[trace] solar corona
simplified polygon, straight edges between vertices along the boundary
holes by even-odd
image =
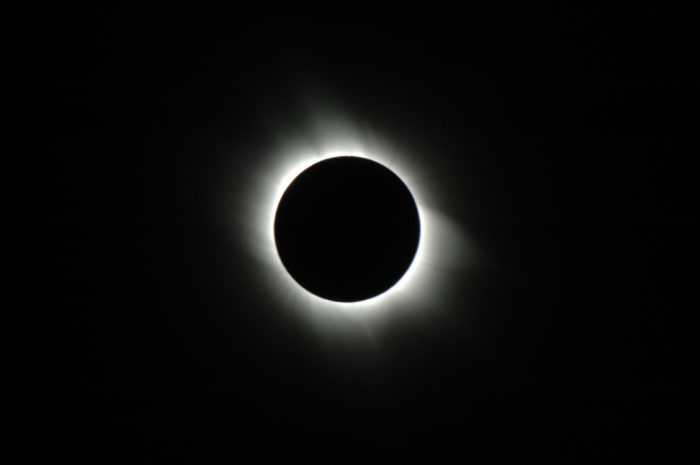
[[[236,183],[241,193],[233,197],[240,206],[232,209],[235,215],[230,223],[246,254],[253,259],[249,272],[251,288],[246,290],[268,304],[283,316],[303,320],[324,334],[339,334],[358,329],[365,333],[400,318],[434,315],[446,306],[472,256],[470,245],[462,231],[446,212],[440,173],[439,159],[417,155],[372,133],[360,131],[357,125],[336,117],[338,112],[320,112],[315,124],[293,131],[284,123],[272,137],[274,142]]]

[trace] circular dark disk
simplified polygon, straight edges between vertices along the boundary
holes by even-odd
[[[276,246],[283,265],[296,282],[313,294],[332,301],[347,302],[361,301],[379,295],[394,285],[405,273],[414,258],[419,241],[420,227],[417,206],[408,188],[392,171],[380,164],[364,158],[344,156],[324,160],[306,169],[291,183],[283,195],[277,209],[274,227]]]

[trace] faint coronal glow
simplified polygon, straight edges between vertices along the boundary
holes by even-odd
[[[437,311],[448,303],[458,277],[470,260],[469,243],[456,225],[440,212],[440,179],[431,178],[437,171],[430,156],[414,155],[380,137],[371,130],[361,131],[356,125],[340,118],[337,111],[317,112],[302,130],[292,131],[284,123],[275,127],[277,146],[271,153],[261,154],[252,176],[245,180],[246,217],[244,244],[257,263],[258,288],[256,292],[272,306],[306,320],[313,326],[326,332],[336,333],[359,327],[367,330],[397,318]],[[341,155],[367,158],[386,166],[402,179],[411,192],[418,207],[421,228],[419,244],[413,262],[402,278],[392,287],[378,296],[359,302],[337,302],[324,299],[305,290],[288,274],[278,255],[274,238],[274,223],[277,206],[283,194],[291,182],[308,167],[323,160]]]

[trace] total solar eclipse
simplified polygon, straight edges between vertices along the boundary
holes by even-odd
[[[417,250],[420,234],[420,221],[417,207],[411,192],[399,177],[383,165],[362,157],[341,156],[324,160],[309,167],[294,179],[283,194],[276,211],[274,225],[274,238],[279,257],[288,273],[301,287],[322,298],[339,302],[355,302],[369,299],[385,292],[398,282],[411,265]]]

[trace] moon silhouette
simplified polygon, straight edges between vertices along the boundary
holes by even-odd
[[[293,180],[282,196],[275,215],[274,236],[279,257],[286,270],[297,283],[308,291],[322,298],[339,302],[355,302],[369,299],[385,292],[398,282],[410,266],[416,253],[420,236],[420,221],[417,206],[409,189],[397,175],[383,165],[365,158],[348,156],[341,156],[324,160],[309,167]]]

